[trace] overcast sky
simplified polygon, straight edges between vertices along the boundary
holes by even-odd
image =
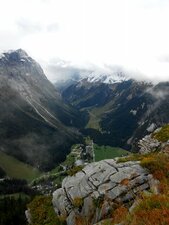
[[[157,80],[169,80],[169,0],[0,0],[0,52],[10,49],[24,48],[33,58],[40,62],[50,80],[54,81],[58,76],[57,72],[61,67],[62,75],[64,70],[67,72],[77,67],[81,69],[98,68],[102,70],[116,66],[121,66],[138,78]]]

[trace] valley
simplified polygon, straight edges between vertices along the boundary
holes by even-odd
[[[40,65],[23,50],[20,49],[4,53],[0,60],[0,182],[0,189],[1,193],[0,204],[2,210],[0,224],[6,225],[17,216],[18,225],[28,225],[23,213],[27,209],[27,219],[33,218],[32,225],[49,225],[54,217],[58,224],[76,225],[74,211],[78,216],[81,225],[85,212],[90,225],[100,221],[105,217],[110,218],[110,210],[119,210],[124,205],[127,214],[138,193],[144,191],[150,192],[158,189],[157,183],[160,182],[161,193],[166,195],[166,186],[168,189],[168,179],[166,172],[168,165],[168,127],[169,119],[168,115],[169,109],[169,83],[165,82],[156,84],[134,80],[119,71],[112,74],[99,74],[89,71],[86,77],[77,76],[75,80],[71,80],[63,83],[53,84],[46,77]],[[11,203],[16,205],[21,214],[17,210],[5,217],[6,206]],[[109,209],[104,216],[104,204]],[[90,213],[88,210],[88,203],[92,208]],[[50,219],[46,224],[45,218]],[[164,163],[162,167],[159,159]],[[89,221],[93,215],[93,222]],[[106,201],[108,192],[108,197],[110,201]]]
[[[0,0],[0,156],[0,225],[169,225],[169,0],[41,0]]]

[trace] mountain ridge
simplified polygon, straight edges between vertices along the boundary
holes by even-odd
[[[78,111],[67,105],[62,102],[62,98],[55,88],[52,83],[49,82],[40,66],[37,62],[27,55],[28,54],[24,51],[21,49],[4,53],[4,56],[0,58],[0,92],[1,90],[0,101],[1,106],[0,113],[1,129],[0,127],[1,139],[1,150],[37,167],[43,166],[46,169],[52,167],[56,163],[64,158],[68,150],[67,147],[80,137],[79,131],[75,128],[82,125]],[[65,149],[60,154],[61,148]],[[48,140],[50,134],[51,138]]]
[[[169,105],[167,100],[169,91],[169,82],[161,83],[156,85],[149,82],[138,82],[131,79],[117,83],[109,84],[98,82],[92,83],[87,81],[87,79],[83,79],[78,82],[67,87],[62,93],[63,98],[74,107],[82,111],[88,115],[88,123],[84,132],[85,135],[91,135],[95,142],[101,144],[105,141],[106,145],[137,149],[136,142],[150,130],[169,122],[167,115],[169,111]],[[160,109],[163,109],[163,111],[160,116]]]

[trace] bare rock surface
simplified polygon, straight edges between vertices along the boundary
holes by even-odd
[[[139,141],[139,143],[140,151],[138,151],[142,154],[145,154],[156,151],[161,145],[161,143],[157,140],[152,137],[152,135],[148,135],[146,136]]]
[[[74,176],[69,176],[64,179],[61,188],[57,190],[53,193],[53,203],[56,214],[66,217],[67,223],[69,225],[75,225],[78,218],[84,218],[88,223],[90,220],[90,224],[94,224],[100,221],[111,212],[110,211],[116,204],[121,203],[128,204],[129,202],[133,203],[138,193],[142,191],[150,189],[154,191],[154,186],[157,182],[153,182],[153,177],[144,169],[140,166],[139,162],[135,161],[131,161],[124,163],[118,163],[112,159],[97,162],[88,164],[83,170],[79,172]]]

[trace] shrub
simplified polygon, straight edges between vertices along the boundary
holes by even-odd
[[[84,200],[83,202],[83,198],[78,197],[74,198],[73,202],[72,203],[72,204],[75,208],[79,208],[83,206]]]
[[[52,203],[52,197],[50,196],[36,196],[32,202],[28,204],[28,208],[30,209],[31,219],[31,225],[64,225],[65,223],[64,219],[62,218],[57,217],[54,211],[54,209]]]
[[[93,198],[93,203],[96,209],[97,208],[101,208],[104,202],[104,195],[101,195],[97,198]]]
[[[68,175],[70,176],[74,176],[75,174],[83,169],[83,166],[75,166],[68,171],[67,172]]]
[[[114,210],[113,215],[112,214],[113,222],[112,220],[113,224],[121,223],[119,222],[125,221],[126,218],[128,213],[128,209],[126,207],[122,206],[118,207],[118,208]]]
[[[128,216],[128,218],[125,224],[128,225],[168,225],[169,223],[169,197],[168,197],[164,195],[152,195],[146,198],[145,195],[140,203],[134,210],[130,216]]]
[[[144,157],[141,162],[141,165],[146,168],[153,174],[154,178],[158,179],[160,181],[160,185],[164,187],[164,186],[169,185],[169,156],[162,153],[156,153],[148,157]],[[169,187],[166,187],[166,191],[168,191],[169,189]]]

